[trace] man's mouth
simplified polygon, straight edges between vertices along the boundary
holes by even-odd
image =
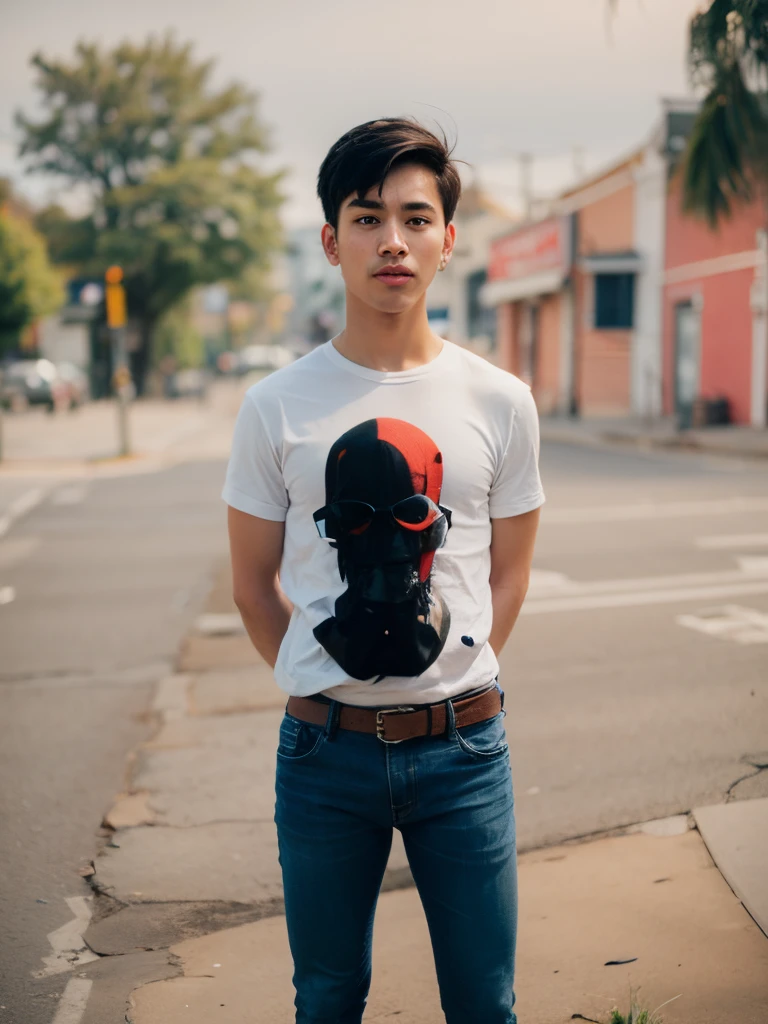
[[[408,268],[402,265],[384,267],[374,275],[378,279],[387,285],[392,286],[402,286],[411,280],[414,275]]]

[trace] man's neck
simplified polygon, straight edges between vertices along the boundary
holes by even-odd
[[[429,363],[441,353],[443,343],[430,329],[426,312],[426,301],[421,302],[406,312],[395,314],[376,311],[347,294],[346,328],[333,342],[336,349],[347,359],[370,369],[386,372],[396,372],[406,370]]]

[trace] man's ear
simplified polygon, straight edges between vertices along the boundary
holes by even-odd
[[[336,236],[336,232],[331,224],[327,223],[322,227],[321,238],[324,251],[329,263],[333,266],[338,266],[340,262],[338,254],[338,249]]]
[[[442,251],[442,257],[446,264],[450,259],[455,244],[456,232],[455,225],[451,222],[446,226],[443,246]]]

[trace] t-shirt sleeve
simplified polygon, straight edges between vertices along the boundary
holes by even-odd
[[[509,441],[500,463],[490,492],[489,509],[491,518],[504,518],[522,514],[540,507],[545,501],[538,465],[539,451],[539,426],[537,409],[530,389],[526,388],[520,399],[516,400]]]
[[[246,393],[235,426],[231,452],[222,498],[229,506],[251,515],[273,521],[285,521],[289,502],[281,467],[279,448],[275,438],[271,437],[269,431],[254,399]]]

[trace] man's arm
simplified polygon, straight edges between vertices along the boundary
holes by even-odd
[[[281,642],[286,632],[292,611],[292,607],[279,585],[278,574],[282,556],[285,524],[252,516],[229,506],[228,511],[228,522],[233,579],[233,596],[253,645],[266,661],[274,668]]]
[[[492,519],[491,562],[490,582],[492,594],[493,620],[489,641],[494,653],[498,655],[509,637],[527,592],[536,536],[540,515],[540,508],[520,515],[506,518]]]

